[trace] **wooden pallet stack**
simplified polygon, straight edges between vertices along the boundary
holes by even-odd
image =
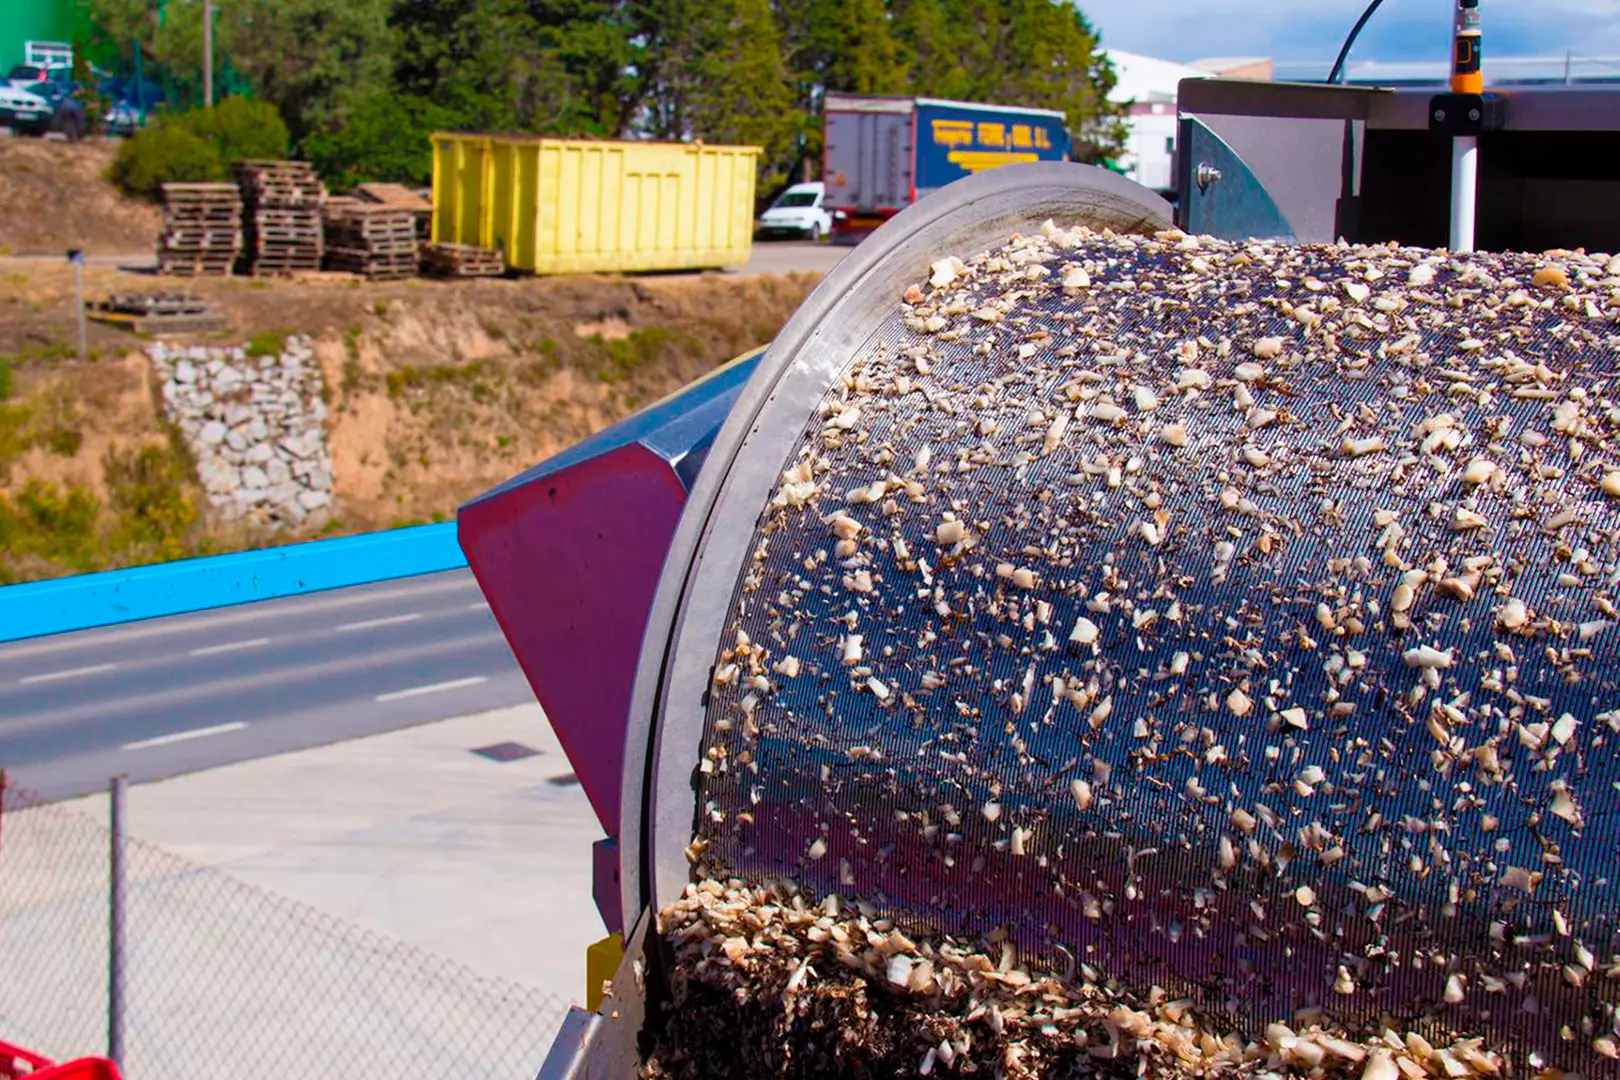
[[[447,278],[490,277],[502,276],[505,272],[504,260],[501,251],[463,244],[431,243],[423,246],[421,260],[424,273]]]
[[[431,240],[431,222],[433,207],[431,200],[401,184],[378,182],[368,182],[356,185],[354,195],[359,201],[388,206],[395,209],[410,211],[416,223],[418,239],[424,242]]]
[[[105,299],[89,305],[88,317],[95,321],[128,329],[138,333],[176,333],[221,330],[228,328],[230,322],[225,316],[215,313],[208,300],[188,293],[114,293]]]
[[[238,163],[234,170],[244,201],[245,270],[256,276],[320,270],[324,245],[322,210],[327,194],[312,165],[306,162],[250,160]]]
[[[325,213],[325,256],[327,269],[362,275],[372,280],[398,280],[414,276],[418,267],[418,244],[415,218],[410,210],[352,199],[333,199],[328,202]]]
[[[237,186],[229,183],[165,183],[164,188],[163,228],[158,249],[160,273],[186,276],[230,274],[243,249],[242,202]]]

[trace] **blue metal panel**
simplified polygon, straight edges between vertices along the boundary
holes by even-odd
[[[467,564],[458,542],[455,523],[444,523],[17,585],[0,588],[0,643],[462,568]]]
[[[1294,232],[1269,192],[1237,154],[1212,130],[1195,117],[1183,116],[1180,122],[1180,223],[1185,231],[1229,240],[1262,239],[1296,240]],[[1219,179],[1202,187],[1199,182],[1200,166],[1208,166],[1219,173]]]
[[[1019,161],[1060,161],[1069,158],[1070,141],[1063,117],[1043,110],[962,106],[945,103],[921,101],[917,107],[916,184],[919,196],[987,168]]]

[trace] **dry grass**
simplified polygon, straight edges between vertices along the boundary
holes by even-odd
[[[86,271],[87,294],[183,288],[208,296],[233,322],[228,332],[194,338],[199,342],[275,341],[290,331],[311,335],[326,381],[338,509],[329,533],[352,532],[448,518],[460,503],[774,336],[816,282],[814,274],[773,277],[568,278],[446,283],[411,281],[378,285],[327,276],[306,280],[203,280],[183,282],[93,266]],[[12,397],[0,415],[0,499],[17,500],[32,482],[63,492],[82,491],[107,517],[118,500],[109,488],[108,466],[143,448],[168,445],[141,343],[123,331],[91,325],[89,362],[76,359],[72,277],[63,265],[0,263],[0,356],[11,368]],[[70,560],[0,554],[0,578],[32,577],[121,562],[279,542],[290,537],[229,531],[201,515],[152,542],[87,553],[81,546]],[[175,488],[162,506],[206,506],[192,478],[170,470]],[[98,527],[106,535],[126,536],[110,518]]]
[[[74,246],[99,255],[150,251],[159,230],[159,210],[148,204],[123,198],[102,178],[117,151],[117,141],[93,139],[74,144],[30,138],[0,138],[0,254],[60,254]]]

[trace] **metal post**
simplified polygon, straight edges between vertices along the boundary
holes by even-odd
[[[146,121],[146,107],[144,93],[144,80],[142,56],[142,48],[138,39],[134,39],[133,48],[133,75],[135,90],[135,98],[137,121],[138,125],[144,125]]]
[[[1450,248],[1455,253],[1472,253],[1475,249],[1475,225],[1477,190],[1478,145],[1477,136],[1456,136],[1453,140]],[[1457,0],[1452,85],[1452,93],[1477,95],[1483,93],[1482,57],[1479,0]]]
[[[1452,154],[1452,175],[1450,247],[1454,253],[1472,253],[1475,249],[1475,231],[1476,219],[1478,138],[1471,136],[1460,136],[1453,139]]]
[[[84,252],[80,249],[72,249],[67,252],[67,258],[73,268],[75,286],[78,330],[78,357],[81,362],[87,361],[88,357],[86,311],[84,300],[83,279],[82,272],[85,259]]]
[[[1566,49],[1566,58],[1563,81],[1566,86],[1572,82],[1572,59],[1573,57],[1572,50]]]
[[[111,778],[109,892],[108,1017],[107,1057],[122,1068],[125,1062],[124,1046],[125,996],[125,799],[126,777],[121,775]]]
[[[202,9],[204,86],[204,107],[211,107],[214,103],[213,25],[213,0],[203,0]]]

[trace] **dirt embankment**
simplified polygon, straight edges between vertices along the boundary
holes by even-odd
[[[76,144],[22,137],[0,138],[0,255],[63,255],[70,247],[107,255],[151,252],[160,228],[160,210],[151,204],[124,198],[103,178],[120,145],[114,140],[92,139]]]
[[[181,287],[206,295],[232,320],[230,332],[194,338],[195,342],[276,345],[286,334],[309,334],[325,381],[336,500],[328,535],[448,518],[459,503],[772,338],[816,282],[813,274],[778,277],[589,278],[372,284],[340,279],[175,281],[93,267],[86,274],[88,294]],[[244,531],[211,518],[188,451],[166,422],[153,373],[138,341],[123,331],[91,325],[89,362],[77,359],[71,276],[63,265],[0,266],[0,583],[286,541],[300,534]]]

